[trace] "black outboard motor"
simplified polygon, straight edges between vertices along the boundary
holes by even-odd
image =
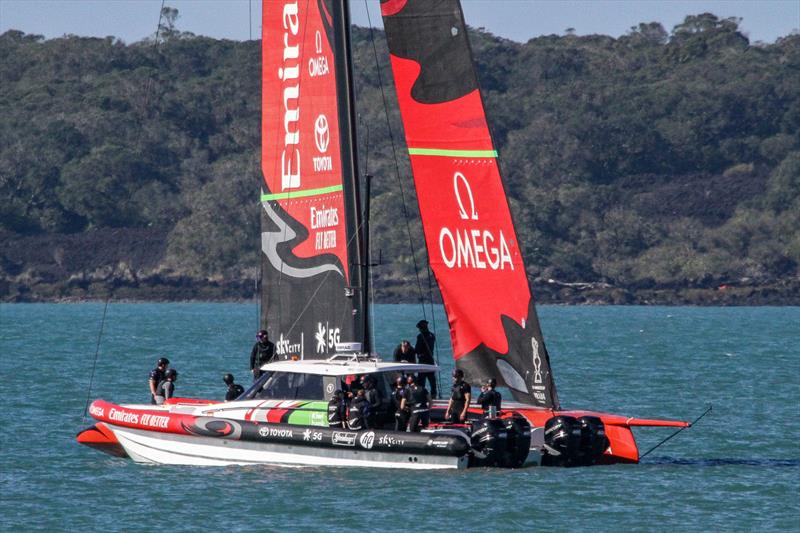
[[[584,416],[577,419],[576,423],[580,429],[580,442],[576,464],[583,466],[587,466],[596,464],[602,456],[604,452],[609,446],[609,442],[606,436],[603,422],[600,418],[592,416]]]
[[[495,466],[500,464],[507,450],[508,433],[505,426],[504,421],[494,418],[482,418],[471,422],[471,436],[472,452],[469,466]]]
[[[531,426],[529,421],[523,417],[518,415],[514,415],[508,418],[502,419],[504,425],[507,432],[507,440],[506,453],[502,456],[500,466],[507,468],[518,468],[524,465],[530,451],[531,439]]]
[[[545,423],[544,434],[544,453],[542,457],[542,466],[576,466],[581,440],[581,429],[575,417],[565,416],[557,416],[550,419]]]

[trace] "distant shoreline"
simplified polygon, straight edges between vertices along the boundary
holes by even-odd
[[[800,280],[786,280],[769,284],[725,285],[712,288],[679,287],[667,288],[634,288],[616,287],[600,284],[560,284],[553,282],[536,281],[531,284],[536,304],[572,305],[747,306],[800,306]],[[90,287],[83,287],[67,282],[27,286],[0,281],[0,303],[70,303],[111,301],[132,303],[229,302],[255,302],[253,280],[222,282],[199,281],[181,278],[167,283],[138,285],[113,280],[107,283],[92,283]],[[418,303],[420,297],[404,289],[409,285],[378,286],[375,290],[375,303],[384,304]],[[437,291],[433,296],[436,303],[442,303]]]

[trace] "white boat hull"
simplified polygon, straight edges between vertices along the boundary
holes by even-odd
[[[438,469],[462,469],[468,466],[468,457],[419,455],[407,453],[378,452],[353,449],[343,449],[319,448],[287,444],[240,441],[207,437],[155,432],[109,425],[120,444],[134,461],[142,463],[207,466],[244,465],[259,464],[285,466],[325,466],[395,468],[423,470]]]

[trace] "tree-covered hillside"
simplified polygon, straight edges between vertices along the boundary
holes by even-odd
[[[731,286],[783,286],[796,295],[800,242],[800,35],[791,35],[769,45],[749,43],[734,21],[707,14],[689,17],[668,34],[658,23],[641,24],[619,39],[602,36],[546,36],[521,44],[473,30],[471,37],[487,109],[531,278],[556,280],[559,287],[599,287],[627,291],[685,290]],[[0,36],[0,299],[15,300],[68,297],[152,296],[142,288],[162,284],[183,289],[165,293],[191,298],[193,283],[231,283],[210,296],[241,296],[249,291],[258,260],[258,213],[260,109],[260,43],[217,40],[180,33],[172,27],[158,40],[127,45],[115,39],[68,37],[49,40],[11,30]],[[425,265],[421,233],[382,34],[375,32],[379,74],[369,29],[353,29],[362,164],[373,176],[373,242],[387,264],[375,272],[383,294],[414,298],[412,253]],[[410,240],[404,222],[401,184],[412,219]],[[391,134],[387,126],[380,82],[386,90]]]

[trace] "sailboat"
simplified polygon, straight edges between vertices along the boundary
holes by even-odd
[[[337,389],[346,389],[354,376],[371,375],[387,405],[392,379],[399,374],[437,372],[438,366],[383,362],[373,352],[369,306],[369,179],[359,173],[348,6],[339,0],[263,0],[262,59],[261,323],[276,343],[277,360],[262,366],[263,375],[237,400],[225,403],[174,398],[162,406],[120,405],[96,399],[88,411],[99,422],[78,435],[78,441],[111,454],[144,462],[209,465],[254,463],[415,468],[517,467],[530,464],[568,466],[638,462],[640,456],[631,428],[643,426],[687,427],[688,422],[632,418],[600,412],[561,409],[522,254],[502,181],[497,151],[490,135],[461,7],[457,0],[383,0],[381,7],[393,74],[417,194],[430,265],[440,289],[447,317],[456,367],[473,383],[492,378],[514,396],[498,414],[471,406],[465,424],[444,423],[445,401],[432,401],[429,427],[418,433],[394,430],[386,424],[360,430],[327,427],[326,408]]]

